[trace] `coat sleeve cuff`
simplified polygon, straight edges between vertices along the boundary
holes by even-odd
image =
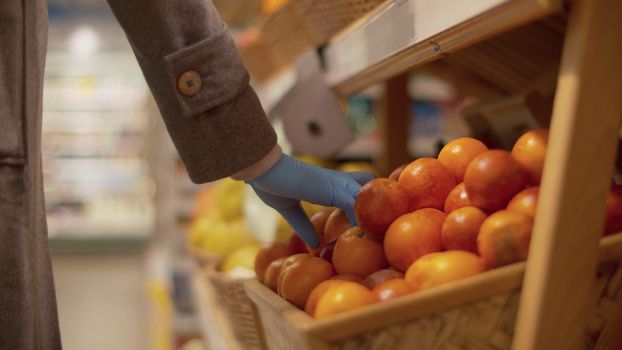
[[[165,57],[166,66],[171,90],[175,91],[179,89],[180,80],[185,73],[192,72],[199,77],[200,88],[195,92],[189,95],[185,95],[177,91],[176,95],[178,104],[184,116],[189,118],[228,102],[243,91],[249,83],[249,76],[240,57],[236,52],[234,43],[223,24],[219,31],[208,38],[170,54]]]
[[[169,131],[182,160],[186,166],[190,179],[195,183],[204,183],[231,176],[256,163],[266,156],[275,146],[277,142],[276,134],[268,120],[255,93],[249,85],[243,92],[228,102],[191,118],[178,119],[175,124]]]
[[[237,173],[232,176],[231,177],[235,180],[245,181],[250,180],[264,173],[275,165],[277,161],[281,158],[282,152],[281,148],[277,143],[271,151],[257,162]]]

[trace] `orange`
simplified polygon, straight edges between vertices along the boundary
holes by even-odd
[[[398,181],[401,174],[404,169],[408,164],[404,164],[400,166],[392,171],[388,178],[388,179],[396,181]]]
[[[264,275],[263,283],[271,289],[276,292],[278,284],[278,279],[284,262],[286,258],[282,257],[275,260],[270,263],[267,268]]]
[[[331,240],[331,241],[326,243],[321,247],[319,257],[320,257],[332,263],[332,258],[334,250],[337,241],[337,237]]]
[[[463,182],[454,187],[448,195],[445,201],[444,208],[445,213],[447,214],[459,208],[467,206],[473,205],[469,199],[468,194],[465,189]]]
[[[363,280],[363,284],[370,289],[373,289],[379,285],[391,279],[399,278],[403,278],[405,276],[402,272],[391,269],[383,269],[373,273],[369,275]]]
[[[379,285],[372,290],[372,292],[376,298],[380,301],[385,301],[397,298],[398,297],[409,294],[414,292],[414,288],[405,280],[401,278],[395,278],[387,281]]]
[[[324,233],[324,242],[329,242],[334,239],[338,237],[344,232],[348,230],[350,227],[349,221],[345,212],[341,209],[334,209],[330,214],[327,219],[325,226]]]
[[[452,141],[445,145],[439,154],[438,159],[455,177],[457,182],[459,183],[463,181],[465,171],[468,165],[475,157],[488,149],[482,142],[476,139],[468,137],[462,137]]]
[[[318,257],[311,257],[306,259],[302,259],[294,263],[286,269],[282,271],[280,278],[280,292],[282,297],[301,309],[305,307],[308,298],[312,290],[323,281],[328,280],[334,276],[334,270],[330,263]]]
[[[535,185],[539,185],[541,178],[546,156],[548,137],[548,129],[538,129],[529,131],[522,135],[515,143],[511,152],[514,157],[528,173],[530,181]]]
[[[291,252],[293,254],[308,253],[309,251],[306,245],[298,235],[294,232],[290,235],[290,236],[287,242],[289,249]]]
[[[613,185],[611,188],[607,198],[606,207],[606,214],[604,230],[605,235],[622,232],[622,185]]]
[[[355,213],[357,222],[362,231],[372,238],[382,241],[387,230],[391,223],[400,216],[409,212],[411,205],[409,197],[398,182],[393,180],[382,178],[378,178],[370,181],[362,187],[355,201]]]
[[[433,208],[442,210],[444,206],[445,200],[450,191],[454,188],[456,184],[455,177],[442,163],[435,159],[431,158],[421,158],[412,162],[404,169],[399,178],[399,184],[403,187],[410,199],[412,204],[411,209],[414,210],[424,208]]]
[[[484,262],[478,256],[469,252],[458,250],[452,250],[436,253],[432,253],[420,258],[410,266],[405,276],[406,281],[417,291],[425,290],[437,286],[465,278],[479,273],[485,270]]]
[[[335,279],[336,276],[331,279],[324,281],[317,285],[310,293],[305,306],[304,311],[310,315],[314,315],[318,302],[321,296],[327,291],[330,286],[338,284],[344,282],[344,280]]]
[[[261,9],[263,14],[265,15],[269,15],[276,11],[283,6],[289,1],[287,0],[263,0],[261,3]]]
[[[316,232],[319,236],[320,238],[324,237],[324,230],[326,223],[327,219],[334,209],[332,208],[326,208],[328,209],[323,209],[320,211],[312,215],[310,219],[316,230]]]
[[[340,280],[349,281],[361,284],[363,284],[363,278],[359,276],[352,274],[340,274],[333,277],[332,280]]]
[[[320,211],[312,215],[310,219],[311,223],[313,224],[317,234],[318,234],[320,246],[314,249],[307,247],[310,252],[315,256],[319,256],[321,249],[322,245],[326,243],[324,229],[325,231],[326,222],[328,218],[334,209],[332,208],[328,208]]]
[[[258,280],[263,282],[265,272],[269,264],[273,261],[277,259],[282,257],[286,257],[292,255],[292,252],[289,247],[287,243],[278,241],[265,244],[260,250],[256,256],[255,261],[255,272]]]
[[[441,234],[441,239],[442,245],[445,250],[465,250],[477,254],[477,237],[481,225],[488,215],[481,210],[472,206],[467,206],[455,210],[448,214],[443,224]]]
[[[338,239],[333,252],[332,258],[332,262],[338,274],[353,274],[361,277],[365,277],[371,273],[387,267],[388,265],[384,252],[383,247],[381,243],[370,238],[358,227],[353,227],[341,235]]]
[[[193,206],[194,210],[191,216],[192,220],[193,221],[200,216],[205,213],[209,212],[213,209],[215,205],[214,190],[215,186],[209,185],[201,188],[196,194],[193,201]]]
[[[464,179],[465,188],[469,198],[473,205],[483,210],[490,212],[503,209],[514,195],[524,189],[527,184],[525,173],[521,166],[512,156],[509,152],[501,150],[490,150],[482,153],[472,160],[467,168]]]
[[[445,218],[445,214],[439,210],[430,208],[420,209],[412,213],[406,214],[394,221],[387,231],[384,241],[384,249],[387,259],[391,265],[398,270],[404,272],[418,258],[426,254],[442,250],[441,239],[441,230],[443,222]]]
[[[532,219],[535,218],[536,211],[539,191],[539,187],[531,187],[520,192],[513,197],[508,204],[507,209],[510,210],[520,211],[530,216]]]
[[[295,263],[299,261],[313,257],[313,255],[309,254],[296,254],[291,256],[290,256],[285,259],[282,264],[281,270],[277,281],[277,292],[280,296],[281,295],[281,291],[282,279],[286,270]]]
[[[353,310],[375,303],[376,299],[370,290],[359,284],[347,281],[342,281],[339,283],[330,285],[319,299],[315,310],[314,317],[318,319],[325,319],[337,314]]]
[[[482,224],[478,237],[478,249],[483,260],[487,267],[492,268],[498,267],[526,260],[527,258],[533,223],[532,219],[526,214],[522,212],[510,210],[501,210],[489,216]]]

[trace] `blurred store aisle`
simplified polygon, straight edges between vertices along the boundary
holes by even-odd
[[[108,254],[92,255],[53,255],[53,263],[59,311],[61,333],[64,348],[68,350],[79,350],[83,349],[96,350],[134,350],[149,349],[147,300],[145,296],[144,259],[143,254]]]

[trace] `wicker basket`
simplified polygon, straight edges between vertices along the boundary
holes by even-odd
[[[243,347],[237,338],[234,336],[232,331],[233,327],[230,323],[226,310],[220,305],[218,294],[207,279],[203,270],[198,267],[193,274],[193,292],[200,322],[202,334],[211,349],[219,349],[242,350]]]
[[[266,20],[262,27],[259,42],[269,46],[274,53],[278,62],[283,65],[292,65],[300,55],[314,46],[313,32],[307,25],[304,13],[299,11],[295,3],[298,1],[290,1],[278,10]]]
[[[188,254],[203,268],[207,268],[218,265],[221,259],[215,255],[188,245],[187,248]]]
[[[212,0],[221,17],[226,23],[231,24],[242,23],[251,21],[261,15],[262,5],[262,0]]]
[[[318,45],[326,43],[329,39],[352,23],[368,13],[386,0],[342,0],[338,1],[330,0],[296,0],[298,1],[291,1],[297,12],[304,14],[305,20],[305,24],[310,33],[310,39],[314,45]]]
[[[287,67],[271,47],[263,42],[257,41],[246,47],[240,49],[240,54],[247,69],[252,77],[258,81],[265,81],[276,74],[283,69]]]
[[[216,300],[221,308],[225,311],[227,317],[230,322],[233,334],[239,342],[242,349],[247,349],[251,350],[264,348],[260,330],[259,319],[256,315],[254,305],[247,296],[244,285],[247,279],[233,278],[226,274],[215,270],[213,267],[205,270],[208,281],[217,295]]]
[[[248,281],[246,285],[248,295],[258,307],[268,348],[277,350],[292,349],[334,349],[353,350],[460,349],[493,350],[510,349],[512,340],[525,264],[521,263],[497,269],[466,279],[384,303],[373,305],[325,320],[315,320],[278,296],[256,280]],[[601,242],[601,261],[592,300],[592,312],[588,325],[585,349],[607,349],[610,336],[618,330],[612,327],[616,304],[622,294],[622,272],[620,260],[622,256],[622,234],[604,238]]]
[[[267,79],[285,68],[290,66],[305,52],[325,43],[334,35],[382,3],[385,0],[291,0],[266,19],[261,29],[261,33],[256,43],[242,50],[241,54],[249,71],[254,78],[261,81]]]

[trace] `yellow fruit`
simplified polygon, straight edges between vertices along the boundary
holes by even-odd
[[[207,231],[209,226],[208,220],[204,217],[199,217],[191,224],[188,235],[188,241],[190,245],[195,246],[200,246],[204,235],[206,234],[205,231]]]
[[[378,177],[379,175],[377,171],[370,163],[366,162],[348,162],[340,165],[337,169],[338,171],[347,172],[370,172],[376,176]]]
[[[228,221],[234,220],[243,216],[243,207],[246,185],[241,181],[237,181],[227,178],[220,181],[215,185],[214,192],[214,204],[223,215],[223,218]]]
[[[291,227],[283,217],[279,215],[277,221],[277,225],[275,239],[277,241],[287,241],[291,235],[293,231]]]
[[[204,238],[208,235],[210,230],[220,221],[219,215],[221,215],[216,211],[212,211],[214,212],[205,213],[199,216],[193,220],[189,227],[188,240],[190,244],[195,247],[199,247],[203,245]]]
[[[303,209],[307,215],[309,217],[313,216],[316,213],[321,211],[327,207],[303,201],[301,203]]]
[[[253,243],[255,244],[249,244],[235,250],[230,254],[226,257],[221,266],[220,270],[224,272],[228,272],[236,268],[244,268],[250,270],[254,270],[254,262],[257,254],[261,247],[259,244]]]
[[[210,228],[207,234],[201,241],[199,248],[222,257],[245,245],[256,242],[255,240],[246,230],[245,225],[243,220],[238,220],[233,222],[215,222]]]
[[[311,156],[303,155],[295,157],[299,160],[306,163],[325,168],[331,168],[331,163],[323,159]]]

